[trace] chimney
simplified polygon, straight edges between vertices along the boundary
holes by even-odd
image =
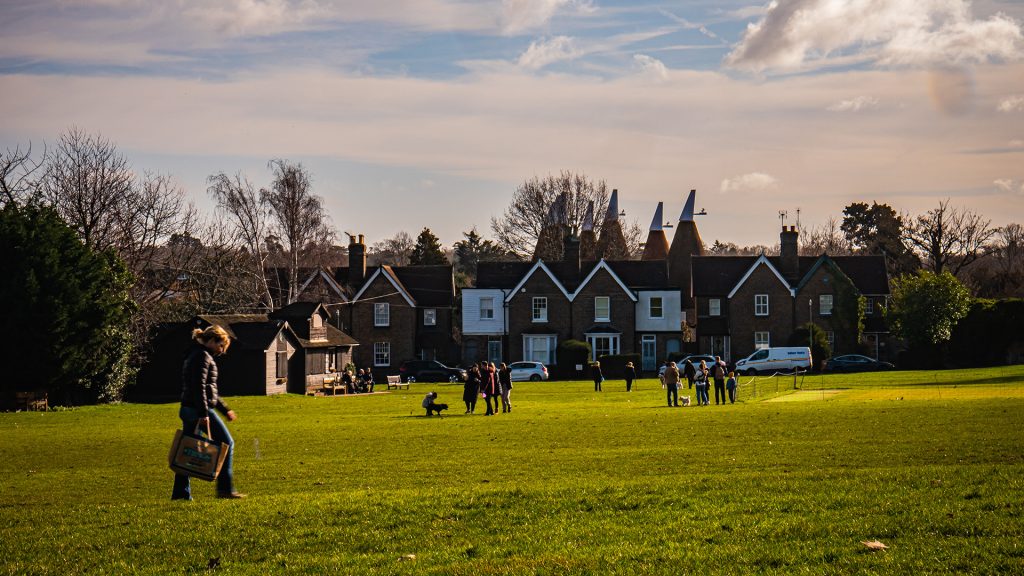
[[[799,279],[798,236],[797,226],[792,226],[788,227],[784,225],[780,237],[780,271],[787,280],[794,282]]]
[[[350,236],[350,243],[348,248],[349,256],[348,283],[354,287],[358,287],[362,285],[366,275],[366,249],[363,233],[356,236]]]
[[[574,280],[578,280],[580,275],[581,268],[580,255],[580,249],[581,243],[578,237],[570,233],[564,239],[564,245],[563,260],[569,264],[569,268]]]

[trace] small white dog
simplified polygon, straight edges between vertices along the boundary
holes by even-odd
[[[688,396],[682,396],[681,401],[682,399],[682,407],[686,407],[690,406],[690,397]]]

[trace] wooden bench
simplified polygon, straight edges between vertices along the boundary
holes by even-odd
[[[344,395],[348,392],[346,385],[342,384],[340,376],[329,376],[324,378],[323,383],[323,388],[324,392],[330,391],[332,395],[337,395],[339,392]]]
[[[16,392],[16,409],[27,411],[48,411],[48,394],[45,392]]]
[[[387,390],[398,389],[402,388],[409,389],[409,384],[401,382],[400,376],[387,376]]]

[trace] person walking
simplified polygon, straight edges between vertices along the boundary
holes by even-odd
[[[218,371],[214,358],[225,353],[230,345],[230,339],[226,331],[219,326],[214,325],[203,329],[195,329],[192,334],[193,343],[187,354],[182,370],[182,391],[179,412],[183,431],[191,434],[197,427],[202,431],[206,431],[213,441],[228,444],[228,452],[216,481],[218,498],[240,499],[246,496],[236,491],[233,482],[233,463],[234,441],[221,418],[217,414],[217,410],[230,422],[237,418],[236,413],[225,405],[219,396],[217,387]],[[187,475],[175,474],[171,500],[192,500],[190,480]]]
[[[693,363],[690,359],[686,359],[684,363],[683,374],[686,379],[688,383],[688,389],[692,389],[694,384],[696,369]]]
[[[737,380],[734,372],[730,372],[728,381],[726,382],[726,386],[730,403],[734,403],[735,401],[737,389]]]
[[[497,414],[499,404],[500,386],[494,363],[483,362],[485,371],[483,375],[485,402],[487,406],[486,416]]]
[[[697,394],[698,405],[704,406],[709,405],[708,396],[709,398],[708,368],[705,361],[701,359],[699,366],[696,370],[695,377],[695,383]]]
[[[631,392],[633,380],[636,378],[636,372],[634,366],[632,362],[627,362],[624,371],[624,376],[626,384],[626,388],[627,392]]]
[[[725,363],[717,355],[715,358],[715,363],[711,370],[714,382],[714,386],[716,405],[722,404],[726,404],[726,393],[725,386],[726,370]]]
[[[595,388],[595,392],[599,392],[602,391],[602,385],[604,378],[599,361],[594,363],[592,366],[592,378],[594,382]]]
[[[481,375],[478,365],[474,364],[468,371],[466,380],[464,384],[463,400],[466,406],[466,410],[465,414],[472,414],[474,413],[477,400],[481,391]]]
[[[510,394],[512,389],[511,370],[505,363],[501,363],[498,373],[498,378],[501,389],[502,412],[512,412],[512,406],[510,400]]]
[[[678,394],[678,387],[680,379],[680,374],[677,366],[675,362],[669,362],[669,363],[664,375],[668,406],[675,407],[679,407]]]

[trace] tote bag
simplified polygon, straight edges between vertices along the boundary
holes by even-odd
[[[177,473],[203,480],[212,481],[216,479],[227,456],[230,448],[228,444],[214,441],[210,437],[207,429],[207,437],[203,437],[198,426],[192,433],[187,433],[183,430],[177,430],[169,454],[169,464],[171,469]]]

